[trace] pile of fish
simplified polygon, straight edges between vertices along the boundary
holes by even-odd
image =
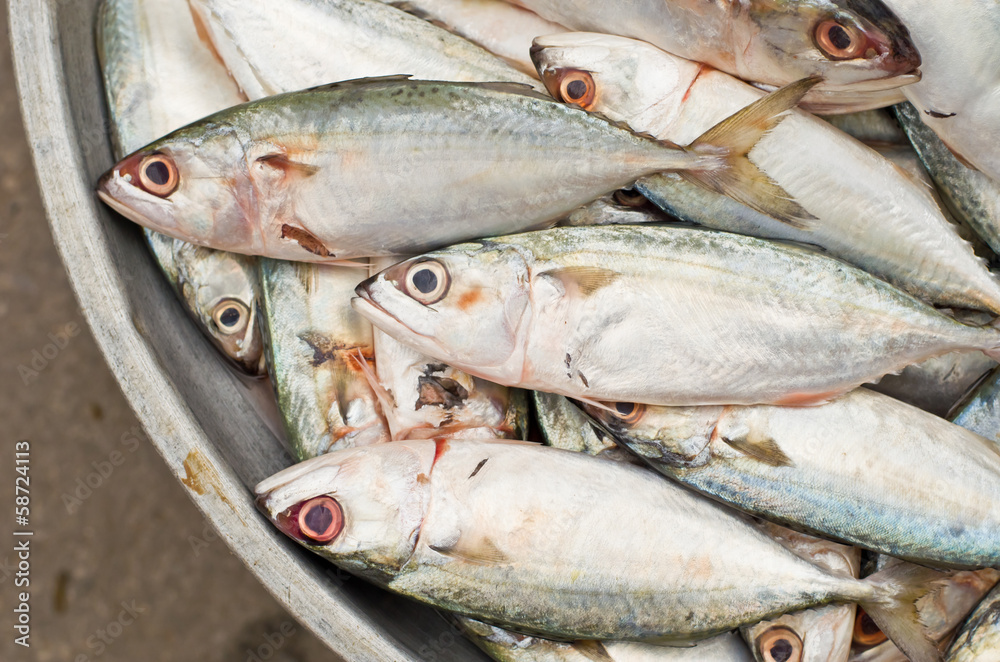
[[[258,507],[286,535],[353,574],[446,612],[478,646],[499,661],[535,662],[1000,660],[1000,525],[1000,282],[989,269],[1000,246],[1000,4],[921,0],[696,1],[448,0],[287,0],[270,4],[227,0],[103,0],[98,21],[98,42],[118,162],[97,183],[98,194],[113,210],[144,226],[151,252],[191,315],[234,367],[254,380],[254,395],[298,463],[256,486]]]

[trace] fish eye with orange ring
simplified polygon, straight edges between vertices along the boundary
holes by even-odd
[[[798,662],[802,661],[804,645],[801,637],[789,628],[782,626],[775,626],[765,631],[757,638],[756,645],[762,662]]]
[[[175,191],[179,183],[179,175],[177,167],[172,158],[165,154],[157,152],[148,155],[141,160],[138,166],[138,186],[152,195],[163,198],[167,197]]]
[[[870,647],[875,646],[884,642],[888,639],[879,627],[864,610],[859,607],[858,609],[853,631],[853,642],[857,645],[863,647]]]
[[[869,56],[868,51],[874,47],[862,30],[851,24],[833,19],[827,19],[818,24],[814,32],[814,40],[817,47],[831,60],[846,60]]]
[[[626,402],[613,403],[612,407],[616,413],[617,418],[624,423],[630,425],[635,423],[641,419],[646,410],[646,406],[642,404],[631,403]]]
[[[585,71],[574,69],[559,70],[558,77],[558,95],[561,101],[568,104],[577,106],[585,110],[589,110],[593,107],[596,100],[596,84],[591,74]]]

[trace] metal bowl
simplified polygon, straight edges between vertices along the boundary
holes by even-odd
[[[346,660],[464,661],[488,659],[431,609],[384,592],[321,561],[279,533],[254,507],[251,486],[292,463],[279,441],[268,431],[241,393],[245,386],[224,364],[183,311],[149,255],[138,227],[99,204],[92,190],[99,175],[113,164],[101,78],[95,48],[95,19],[98,0],[8,0],[12,48],[23,116],[44,204],[55,241],[84,314],[113,373],[156,449],[196,504],[232,550],[289,612]]]

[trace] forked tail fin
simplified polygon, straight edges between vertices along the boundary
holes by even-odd
[[[946,573],[901,561],[871,576],[866,580],[876,588],[877,597],[870,602],[862,601],[861,605],[872,619],[903,653],[913,662],[941,662],[943,656],[922,625],[916,605],[917,600],[940,589],[942,585],[941,580],[948,578]]]
[[[749,105],[712,127],[687,147],[689,151],[718,155],[721,150],[728,167],[718,169],[683,171],[679,173],[690,181],[706,188],[726,195],[755,210],[797,228],[804,228],[807,221],[816,219],[780,186],[751,162],[747,155],[756,143],[769,131],[784,119],[784,112],[795,107],[807,92],[823,79],[819,77],[809,77],[790,84]]]

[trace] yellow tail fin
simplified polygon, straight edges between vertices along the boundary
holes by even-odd
[[[724,149],[728,167],[702,171],[684,171],[679,173],[690,181],[706,188],[726,195],[753,209],[797,228],[804,228],[807,221],[815,219],[782,188],[750,161],[747,155],[756,143],[769,131],[784,119],[784,112],[796,106],[809,90],[822,80],[818,77],[809,77],[790,84],[749,105],[712,127],[688,146],[688,151],[715,154]]]

